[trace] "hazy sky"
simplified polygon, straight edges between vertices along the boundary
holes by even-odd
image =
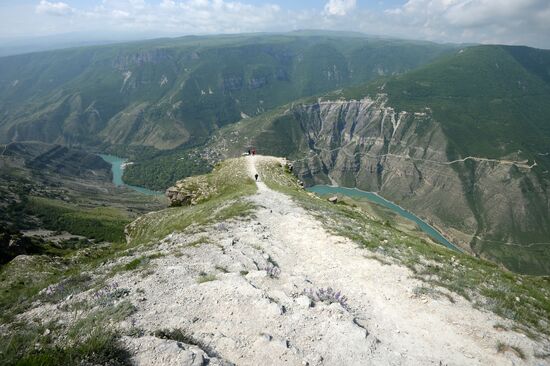
[[[320,0],[62,0],[0,0],[0,35],[5,37],[40,36],[74,32],[123,34],[131,33],[147,35],[173,35],[276,31],[285,31],[299,29],[324,29],[357,31],[373,34],[447,42],[465,42],[523,44],[550,49],[550,0]]]

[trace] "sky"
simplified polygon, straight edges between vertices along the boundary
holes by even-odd
[[[124,35],[144,37],[253,32],[276,32],[303,29],[317,29],[353,31],[376,35],[441,42],[519,44],[550,49],[550,0],[208,0],[0,0],[0,40],[19,37],[36,37],[72,33],[91,38],[98,35],[115,38]]]

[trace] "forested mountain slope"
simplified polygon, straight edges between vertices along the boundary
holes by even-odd
[[[187,37],[53,51],[0,58],[0,142],[34,140],[78,146],[142,145],[165,149],[201,143],[216,129],[247,116],[253,116],[295,99],[374,79],[379,76],[402,73],[436,58],[454,47],[421,42],[389,40],[339,33],[298,32],[285,34],[258,34],[227,36]]]

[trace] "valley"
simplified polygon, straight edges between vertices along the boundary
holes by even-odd
[[[39,254],[43,252],[61,253],[73,251],[74,241],[80,242],[79,246],[87,247],[107,242],[119,242],[124,240],[124,226],[137,216],[149,211],[158,209],[167,205],[163,198],[148,198],[124,188],[120,189],[111,184],[111,167],[97,156],[83,151],[45,143],[30,142],[26,143],[11,143],[3,147],[3,153],[0,157],[0,206],[0,225],[6,240],[2,245],[0,255],[3,263],[8,262],[18,254]],[[21,246],[16,245],[17,241],[21,241]]]
[[[32,95],[17,82],[17,94],[5,73],[0,109],[5,109],[2,136],[13,139],[36,139],[58,142],[131,159],[135,163],[124,168],[124,179],[129,185],[162,192],[177,180],[192,175],[207,173],[218,160],[241,154],[249,146],[258,146],[262,152],[292,158],[297,174],[308,185],[327,183],[373,191],[413,212],[445,235],[464,250],[501,263],[511,270],[536,274],[548,274],[548,246],[544,244],[550,232],[549,200],[547,195],[549,162],[544,152],[548,141],[545,106],[550,90],[543,69],[549,64],[547,51],[516,47],[460,47],[345,37],[338,34],[304,36],[290,34],[283,36],[250,36],[190,38],[120,47],[114,57],[112,45],[62,51],[59,55],[93,55],[74,78],[56,81],[60,87],[79,81],[77,100],[80,104],[89,84],[84,79],[107,67],[119,68],[121,62],[132,71],[124,72],[115,92],[122,97],[118,112],[104,113],[105,99],[90,100],[87,112],[64,108],[62,114],[52,114],[61,125],[55,125],[52,137],[26,135],[21,128],[35,124],[26,116],[24,121],[15,116],[19,107],[29,110],[19,96]],[[149,67],[164,72],[169,68],[186,68],[187,63],[193,66],[178,85],[166,80],[155,93],[159,107],[169,100],[174,111],[152,115],[140,99],[152,100],[152,94],[139,94],[139,85],[150,85],[152,81],[140,76]],[[327,56],[327,46],[340,51],[348,66],[334,66],[349,73],[338,78],[329,71],[313,89],[293,89],[306,82],[303,70],[310,54],[320,62],[333,62],[334,55]],[[200,87],[206,65],[200,54],[240,55],[250,52],[244,59],[248,62],[229,72],[233,56],[224,58],[229,69],[208,69],[208,75],[219,77]],[[262,67],[285,73],[289,77],[259,82],[245,72],[256,62]],[[246,101],[236,115],[222,122],[224,114],[207,116],[214,104],[228,112],[234,105]],[[464,72],[472,63],[486,74],[472,83],[461,81]],[[260,90],[270,96],[277,90],[286,96],[266,103],[266,99],[256,99]],[[181,102],[173,101],[187,92],[195,112],[189,113]],[[371,71],[380,69],[380,64],[367,61],[376,59],[396,68],[375,76]],[[32,55],[1,59],[6,66],[19,58],[34,67]],[[57,95],[50,87],[34,94],[30,100]],[[159,137],[158,142],[133,139],[139,129],[150,138]],[[91,124],[81,119],[90,112],[102,117]],[[175,145],[164,145],[185,130],[186,137]],[[115,140],[110,124],[130,139]],[[500,76],[504,71],[519,78],[516,85]],[[151,131],[161,127],[171,131],[168,139]],[[373,52],[360,65],[356,58],[372,48]],[[416,56],[403,62],[398,52],[411,52]],[[26,115],[43,122],[43,111]],[[389,51],[400,50],[392,56],[403,63],[389,61]],[[516,122],[524,120],[531,126],[525,130]],[[530,113],[522,117],[517,104]],[[41,122],[41,127],[32,131],[44,131],[48,123]],[[112,59],[113,66],[95,60]],[[494,199],[506,190],[508,197]],[[17,69],[3,68],[12,75]],[[219,93],[227,100],[219,104]],[[311,64],[311,71],[323,66]],[[96,126],[84,133],[84,126]],[[126,125],[127,117],[135,119]],[[77,136],[86,133],[86,140]]]

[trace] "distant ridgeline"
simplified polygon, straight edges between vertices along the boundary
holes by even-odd
[[[287,156],[295,160],[295,172],[310,185],[335,181],[344,186],[374,191],[411,210],[445,232],[456,243],[475,254],[498,261],[514,271],[536,274],[550,274],[550,119],[550,51],[521,47],[477,46],[457,50],[429,64],[402,75],[383,78],[362,86],[346,88],[319,98],[302,99],[250,120],[246,120],[222,130],[210,143],[210,149],[226,155],[237,154],[241,146],[253,140],[262,153]]]
[[[334,32],[299,32],[282,34],[188,37],[69,49],[13,56],[0,58],[0,142],[34,140],[84,146],[133,145],[151,146],[160,149],[169,149],[185,145],[195,145],[206,139],[214,130],[248,116],[253,116],[295,99],[374,79],[380,76],[406,72],[452,50],[453,46],[430,43],[379,39]]]

